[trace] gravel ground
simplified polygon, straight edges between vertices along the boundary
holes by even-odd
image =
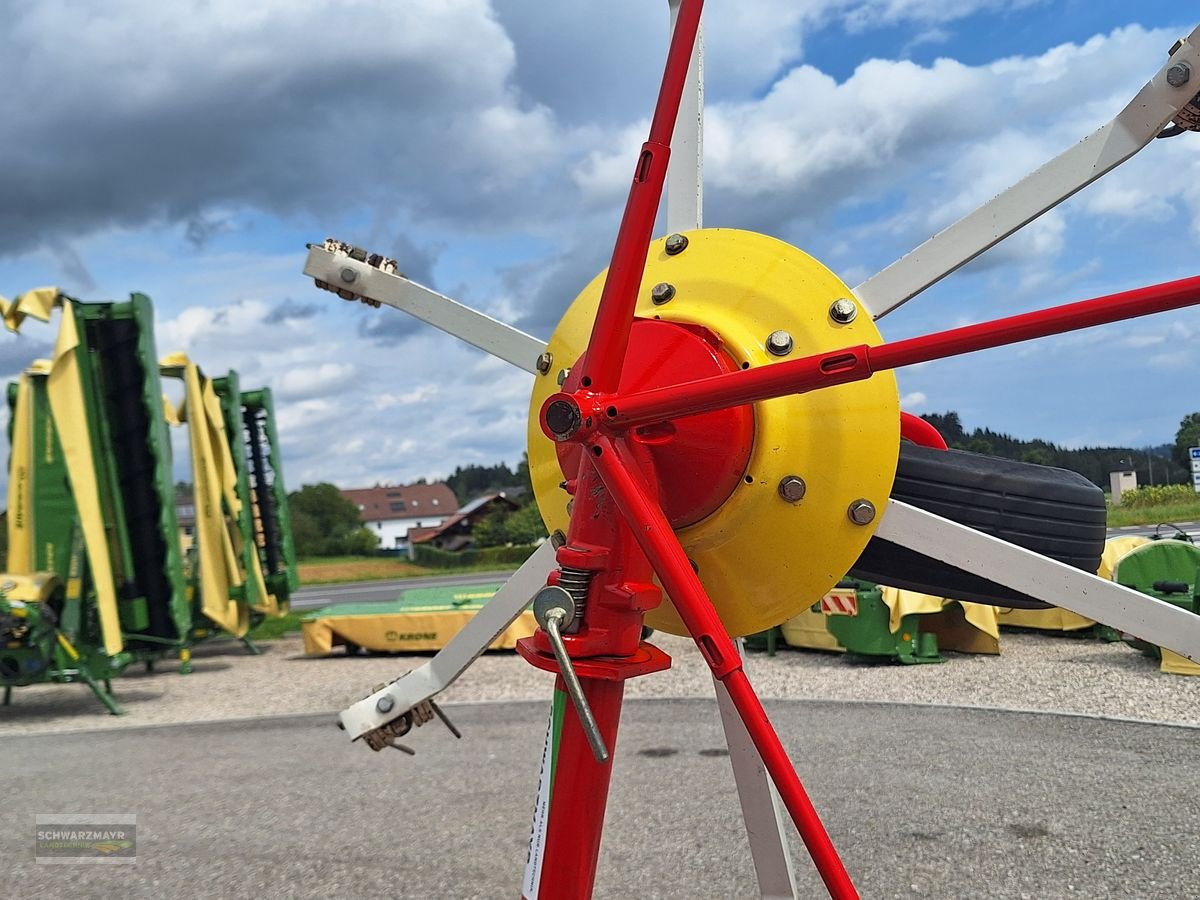
[[[840,655],[782,649],[775,658],[752,653],[748,667],[751,678],[763,698],[873,701],[1045,711],[1200,726],[1200,679],[1160,674],[1156,663],[1122,645],[1047,634],[1004,633],[1001,657],[952,654],[944,665],[906,666],[857,662]],[[158,672],[146,675],[138,668],[113,683],[126,716],[110,717],[82,685],[36,685],[14,690],[12,706],[0,707],[0,734],[103,729],[146,725],[336,711],[367,694],[375,686],[421,664],[430,655],[305,658],[299,636],[262,643],[263,656],[251,656],[232,641],[199,646],[194,653],[194,672],[184,677],[160,662]],[[549,699],[552,679],[510,652],[485,654],[441,697],[444,703]],[[712,690],[706,669],[691,641],[657,633],[653,640],[675,659],[671,671],[631,680],[627,697],[711,697]]]

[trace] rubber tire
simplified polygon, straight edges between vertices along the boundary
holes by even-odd
[[[1083,476],[1067,470],[956,450],[939,450],[903,442],[891,497],[1093,574],[1097,570],[1106,539],[1106,510],[1103,491]],[[850,572],[854,577],[943,597],[1015,608],[1045,608],[1050,605],[974,574],[876,537],[868,545]]]

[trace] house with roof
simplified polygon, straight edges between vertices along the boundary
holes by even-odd
[[[425,484],[399,485],[377,485],[371,488],[341,489],[341,494],[358,507],[364,526],[378,536],[381,550],[408,550],[409,530],[440,527],[459,512],[457,499],[453,492],[445,483]]]
[[[459,509],[456,514],[437,527],[414,530],[409,537],[411,543],[428,545],[442,550],[455,551],[473,548],[474,539],[473,531],[476,524],[498,509],[511,512],[518,508],[519,504],[504,492],[486,494],[472,500]]]

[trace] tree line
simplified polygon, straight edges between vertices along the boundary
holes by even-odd
[[[1135,471],[1139,485],[1191,483],[1190,447],[1200,446],[1200,412],[1189,414],[1182,420],[1173,443],[1135,448],[1118,446],[1069,449],[1041,439],[1024,440],[987,428],[976,428],[968,433],[956,411],[930,413],[920,416],[938,430],[952,448],[1075,471],[1105,489],[1109,488],[1109,474],[1116,470]]]

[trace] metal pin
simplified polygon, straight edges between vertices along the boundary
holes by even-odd
[[[535,618],[548,636],[565,685],[595,758],[600,763],[606,763],[610,756],[601,733],[576,674],[562,638],[561,630],[569,626],[575,615],[575,603],[569,592],[558,586],[546,586],[535,596],[533,605]]]

